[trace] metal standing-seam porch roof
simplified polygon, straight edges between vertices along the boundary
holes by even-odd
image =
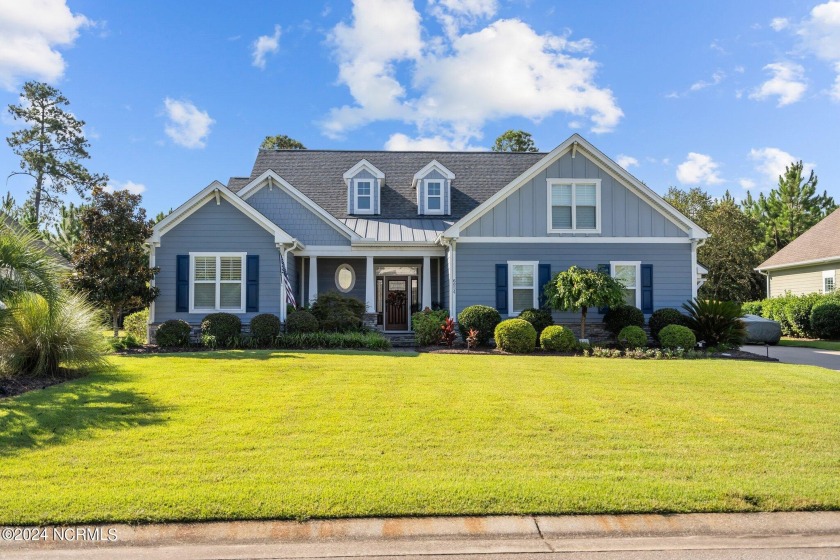
[[[381,219],[343,218],[342,222],[367,241],[374,241],[380,243],[387,243],[391,242],[400,244],[413,243],[422,243],[433,244],[439,235],[455,222],[450,220],[434,219]]]

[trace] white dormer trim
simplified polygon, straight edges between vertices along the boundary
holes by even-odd
[[[348,182],[358,174],[363,169],[368,171],[378,179],[382,179],[385,177],[384,173],[377,168],[365,159],[364,158],[342,175],[346,183]]]
[[[343,174],[343,178],[347,186],[347,208],[348,214],[355,215],[373,215],[381,213],[381,184],[385,176],[383,172],[377,168],[365,159],[363,159]],[[372,182],[371,197],[371,207],[369,210],[359,211],[358,204],[357,182],[367,182]],[[363,170],[368,172],[375,178],[355,178]]]
[[[416,190],[416,198],[418,215],[427,215],[436,216],[447,215],[451,213],[451,181],[455,178],[455,174],[437,161],[437,160],[433,160],[414,175],[412,185]],[[441,208],[437,210],[430,210],[428,203],[429,199],[428,192],[428,182],[434,182],[441,183]],[[428,179],[426,178],[432,171],[437,171],[444,179]]]
[[[416,186],[419,180],[421,180],[432,171],[435,170],[442,174],[446,179],[451,180],[455,178],[454,174],[436,160],[433,160],[414,175],[412,186]]]

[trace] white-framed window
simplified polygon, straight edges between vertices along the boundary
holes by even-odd
[[[822,272],[822,285],[823,293],[832,293],[835,289],[835,270],[827,270]]]
[[[373,194],[374,188],[374,180],[370,179],[356,179],[354,182],[354,214],[374,214],[374,198]]]
[[[508,261],[508,299],[509,315],[514,315],[519,313],[526,309],[538,307],[538,261]]]
[[[641,275],[640,273],[641,261],[612,261],[610,264],[611,276],[624,285],[625,289],[625,298],[626,304],[641,308]]]
[[[576,232],[591,233],[601,233],[601,179],[548,179],[548,233]]]
[[[443,180],[425,180],[425,214],[444,214],[444,192],[445,184]]]
[[[245,265],[246,253],[232,252],[223,253],[190,253],[190,278],[189,309],[191,313],[198,312],[222,311],[236,313],[244,313],[246,306],[246,296],[245,281],[246,269]]]
[[[336,269],[335,278],[335,284],[337,289],[341,292],[346,293],[351,291],[355,285],[356,277],[355,272],[352,266],[346,263],[341,265]]]

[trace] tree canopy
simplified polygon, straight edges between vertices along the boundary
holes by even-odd
[[[624,286],[608,274],[575,266],[571,266],[568,270],[557,273],[544,289],[548,304],[552,309],[571,311],[580,309],[581,315],[581,338],[587,338],[585,333],[587,312],[589,307],[613,307],[624,304]]]
[[[108,178],[104,175],[91,174],[80,162],[89,158],[89,144],[83,133],[85,123],[63,108],[70,104],[60,91],[45,83],[31,81],[24,84],[20,105],[9,105],[8,110],[15,121],[23,121],[28,127],[12,132],[6,140],[14,153],[20,157],[20,170],[9,175],[27,175],[35,181],[30,193],[30,201],[35,220],[38,224],[61,204],[61,197],[71,186],[83,199],[94,186],[106,184]]]
[[[492,151],[501,152],[505,151],[510,152],[537,152],[539,151],[534,142],[530,133],[520,130],[514,130],[512,129],[505,132],[498,137],[492,147]]]
[[[276,149],[299,150],[307,149],[302,143],[286,135],[277,135],[275,136],[266,136],[259,147],[262,149]]]

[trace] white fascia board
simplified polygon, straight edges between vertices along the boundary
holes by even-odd
[[[360,170],[365,169],[375,176],[376,179],[384,179],[385,174],[365,159],[363,159],[343,174],[343,177],[346,182],[353,178]]]
[[[359,246],[312,246],[300,251],[291,251],[295,256],[340,257],[363,257],[367,256],[384,257],[420,257],[424,256],[441,257],[445,255],[445,249],[441,246],[400,246],[396,245],[382,246],[373,246],[369,245]]]
[[[771,271],[804,267],[812,265],[824,264],[834,262],[840,263],[840,256],[834,256],[832,257],[827,257],[818,259],[814,259],[779,265],[763,266],[757,267],[753,270],[760,271]]]
[[[321,218],[340,233],[352,240],[362,239],[357,233],[333,216],[312,200],[272,170],[268,170],[262,174],[240,190],[237,194],[242,200],[246,200],[267,185],[271,186],[276,185],[284,190],[298,202],[306,207]]]
[[[224,185],[218,181],[214,181],[175,210],[154,226],[152,235],[146,242],[159,247],[163,235],[199,209],[209,202],[214,201],[218,204],[220,199],[224,199],[274,236],[275,244],[280,245],[292,245],[299,242],[281,228],[233,193]]]
[[[446,179],[451,180],[455,178],[454,174],[436,160],[433,160],[413,176],[412,186],[416,186],[417,182],[425,177],[431,170],[436,170],[443,175]]]
[[[613,237],[591,236],[587,237],[579,236],[553,236],[551,237],[458,237],[458,243],[510,243],[533,244],[573,244],[577,243],[598,244],[689,244],[691,239],[684,237]]]

